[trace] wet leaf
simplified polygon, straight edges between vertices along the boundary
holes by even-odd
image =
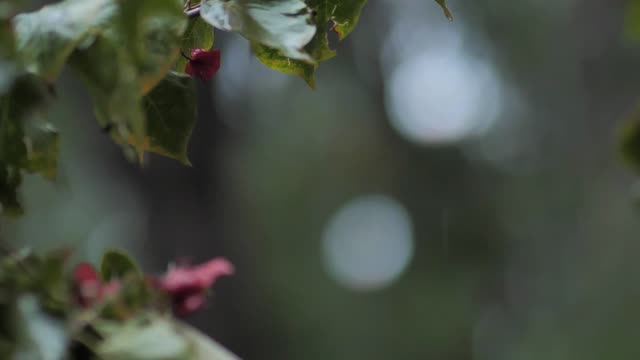
[[[201,4],[200,16],[206,21],[218,29],[237,32],[253,42],[279,50],[287,57],[312,63],[315,61],[304,49],[314,36],[316,29],[313,23],[311,9],[301,0],[281,0],[277,1],[259,0],[203,0]]]
[[[13,23],[16,32],[17,48],[24,65],[29,72],[42,76],[49,81],[53,81],[59,74],[67,58],[83,40],[97,32],[111,20],[115,13],[116,7],[113,0],[96,0],[92,1],[76,0],[69,0],[46,6],[36,12],[20,14],[14,18]]]

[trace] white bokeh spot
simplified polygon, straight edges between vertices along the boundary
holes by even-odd
[[[389,197],[381,195],[372,195],[354,199],[346,204],[333,215],[325,229],[323,240],[323,247],[326,267],[330,275],[338,282],[345,287],[356,290],[373,290],[383,288],[392,284],[408,266],[414,251],[414,242],[411,221],[408,211],[397,201]]]

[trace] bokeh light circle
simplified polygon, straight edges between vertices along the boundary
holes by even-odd
[[[386,98],[386,108],[393,127],[404,137],[417,143],[428,145],[440,145],[458,142],[481,134],[494,123],[502,106],[502,85],[495,70],[487,62],[474,58],[454,49],[449,49],[437,54],[426,51],[412,56],[398,64],[387,79]]]
[[[387,196],[381,195],[368,195],[350,201],[335,213],[327,224],[323,238],[323,251],[327,270],[332,277],[343,286],[356,290],[373,290],[383,288],[393,283],[407,267],[412,257],[414,250],[413,230],[409,213],[399,202]]]

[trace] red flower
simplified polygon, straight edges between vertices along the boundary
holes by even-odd
[[[121,284],[117,281],[111,281],[107,283],[102,283],[95,268],[90,263],[80,263],[75,268],[73,272],[73,277],[76,299],[81,306],[86,308],[116,293],[120,290]]]
[[[221,62],[220,59],[220,50],[215,49],[210,51],[198,48],[191,49],[190,57],[188,57],[183,54],[183,56],[189,60],[185,68],[185,72],[191,76],[195,76],[204,81],[208,81],[216,74],[220,67]]]
[[[195,267],[181,266],[170,269],[166,275],[157,281],[157,285],[170,296],[176,311],[181,314],[187,314],[195,311],[203,306],[207,289],[211,287],[218,277],[233,274],[234,268],[232,264],[227,260],[223,258],[217,258]]]

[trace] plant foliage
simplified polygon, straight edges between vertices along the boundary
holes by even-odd
[[[160,154],[188,164],[187,148],[196,117],[196,81],[210,81],[220,66],[220,51],[214,48],[214,29],[235,32],[247,39],[258,60],[273,69],[302,77],[311,87],[315,87],[314,73],[320,64],[336,55],[329,43],[328,32],[334,31],[341,41],[352,32],[367,0],[64,0],[33,10],[28,0],[3,0],[0,4],[0,214],[18,214],[22,212],[19,189],[24,172],[55,179],[60,135],[48,120],[47,109],[56,96],[56,81],[66,66],[82,80],[92,99],[97,122],[126,153],[134,154],[142,164],[146,151]],[[218,276],[232,274],[233,268],[225,259],[215,259],[199,266],[172,268],[163,276],[144,275],[124,252],[112,251],[105,254],[97,271],[92,265],[84,263],[69,268],[69,251],[59,251],[41,255],[29,251],[7,252],[0,259],[0,359],[66,360],[96,359],[115,360],[215,360],[236,359],[233,355],[207,337],[178,320],[176,316],[194,312],[204,304],[206,292]],[[443,8],[448,18],[452,17],[443,0],[436,0]]]
[[[0,7],[0,208],[4,213],[18,214],[22,211],[18,189],[24,172],[39,173],[49,178],[55,177],[59,136],[53,125],[47,122],[46,109],[54,93],[55,82],[66,65],[83,80],[93,100],[96,118],[99,124],[125,151],[136,154],[141,163],[145,152],[155,152],[189,165],[187,146],[194,125],[196,109],[195,83],[198,77],[206,80],[217,71],[218,62],[205,63],[189,57],[194,49],[213,50],[213,29],[236,32],[248,39],[256,57],[269,68],[302,77],[311,87],[315,87],[314,73],[318,66],[336,54],[329,44],[328,31],[335,31],[342,40],[354,29],[366,0],[210,0],[194,1],[170,0],[65,0],[25,13],[28,1],[6,0]],[[450,15],[443,0],[436,0],[445,10]],[[197,74],[196,79],[184,74]]]
[[[176,276],[171,274],[180,270],[179,277],[183,284],[199,284],[202,278],[207,279],[206,285],[210,286],[218,276],[230,273],[229,263],[222,259],[215,259],[200,266],[169,270],[164,276],[143,275],[132,260],[123,252],[114,250],[106,253],[102,259],[100,277],[91,265],[82,263],[70,268],[70,251],[55,251],[42,255],[27,251],[6,254],[0,258],[0,341],[0,355],[1,359],[66,360],[104,359],[109,360],[231,360],[237,358],[215,342],[184,323],[172,314],[172,302],[181,297],[174,289]],[[205,297],[206,287],[198,287],[192,290]]]

